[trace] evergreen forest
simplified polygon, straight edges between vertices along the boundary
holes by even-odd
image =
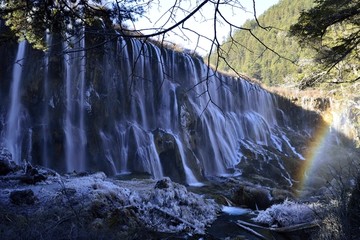
[[[315,57],[318,52],[314,46],[307,44],[300,45],[299,40],[289,34],[290,27],[298,21],[301,12],[308,10],[316,5],[315,1],[311,0],[301,0],[297,1],[289,0],[280,0],[279,3],[270,8],[255,20],[247,20],[243,26],[243,30],[237,30],[229,36],[219,48],[210,55],[210,62],[219,69],[228,73],[244,75],[257,80],[268,86],[276,87],[280,86],[285,87],[294,87],[302,89],[309,87],[321,86],[326,89],[333,88],[344,82],[350,82],[356,79],[357,73],[359,69],[358,62],[350,57],[343,59],[338,65],[329,67],[325,65]],[[351,33],[353,27],[349,24],[343,23],[339,23],[331,27],[329,32],[324,37],[328,42],[335,41],[337,37]]]

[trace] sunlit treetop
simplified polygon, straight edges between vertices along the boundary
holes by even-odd
[[[360,58],[360,0],[316,0],[316,6],[302,13],[297,24],[293,25],[290,30],[290,32],[293,36],[297,37],[301,44],[305,45],[309,45],[315,48],[318,51],[317,60],[330,68],[347,58],[355,59],[359,62]]]
[[[0,0],[0,18],[5,19],[7,25],[19,40],[26,40],[38,49],[45,49],[46,47],[44,39],[46,31],[53,33],[58,33],[65,37],[71,36],[78,31],[81,26],[90,26],[99,21],[104,25],[111,25],[114,23],[121,24],[127,20],[133,21],[144,12],[142,3],[145,1],[139,0],[117,0],[115,1],[93,0],[6,0]]]

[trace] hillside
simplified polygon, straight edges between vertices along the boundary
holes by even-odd
[[[211,58],[211,65],[217,66],[219,70],[234,74],[234,70],[238,74],[244,75],[261,82],[266,89],[291,99],[298,99],[301,106],[306,107],[302,102],[306,102],[306,99],[327,98],[332,104],[332,110],[344,114],[344,118],[349,120],[353,126],[352,138],[359,142],[357,136],[360,128],[358,108],[359,108],[359,96],[360,82],[351,81],[359,77],[359,63],[353,58],[346,58],[330,71],[315,61],[316,51],[310,48],[300,47],[296,39],[289,36],[288,32],[292,24],[296,23],[301,12],[314,6],[314,0],[282,0],[277,4],[271,7],[258,18],[260,25],[254,20],[248,20],[242,27],[252,31],[239,30],[227,39],[219,51],[212,53]],[[354,32],[350,26],[338,24],[325,34],[327,41],[336,41],[337,37]],[[349,81],[350,84],[339,83]],[[267,50],[263,45],[269,46]],[[350,113],[345,113],[345,108]],[[298,91],[299,89],[308,91]]]
[[[223,71],[240,73],[259,80],[269,86],[300,86],[300,88],[317,85],[317,81],[321,79],[321,82],[339,82],[343,78],[350,77],[353,73],[354,63],[344,63],[340,68],[334,69],[329,74],[325,74],[326,70],[313,60],[315,55],[315,51],[309,48],[301,48],[294,38],[289,37],[288,32],[290,26],[296,22],[301,11],[311,8],[314,4],[314,0],[301,0],[297,1],[289,0],[281,0],[278,4],[274,5],[258,18],[261,26],[258,25],[255,20],[249,20],[242,26],[251,30],[251,31],[258,39],[252,36],[250,31],[242,30],[237,31],[225,41],[221,48],[222,50],[212,54],[210,63],[214,65],[218,64],[218,68]],[[340,25],[334,30],[334,34],[340,34],[345,27]],[[266,49],[258,40],[270,48]],[[307,79],[306,86],[303,86],[304,79]]]

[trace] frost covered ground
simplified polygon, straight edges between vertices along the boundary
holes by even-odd
[[[183,185],[177,184],[166,178],[159,181],[145,180],[120,181],[107,178],[104,173],[99,172],[94,174],[82,176],[62,176],[56,175],[48,176],[46,180],[31,184],[22,183],[9,177],[0,180],[0,234],[5,239],[117,239],[142,239],[147,238],[153,233],[182,233],[188,235],[203,234],[207,226],[215,220],[220,208],[213,200],[209,200],[200,195],[189,192]]]
[[[286,227],[299,224],[312,222],[316,220],[316,208],[314,204],[301,204],[286,200],[284,203],[279,204],[275,204],[265,210],[260,211],[258,215],[254,218],[252,220],[256,222],[266,224],[272,227]]]

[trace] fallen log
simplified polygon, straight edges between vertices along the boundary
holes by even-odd
[[[249,232],[254,235],[263,240],[269,240],[269,239],[259,233],[251,228],[244,225],[238,222],[234,223],[243,229]]]
[[[152,207],[152,209],[156,210],[165,216],[173,219],[190,227],[193,229],[197,229],[197,227],[193,224],[183,219],[168,212],[157,207]]]
[[[40,182],[46,180],[47,177],[41,174],[37,174],[35,175],[16,175],[4,176],[0,176],[0,180],[3,181],[9,181],[13,180],[22,182],[23,183],[30,184],[34,184],[38,182]]]
[[[258,228],[281,233],[282,232],[288,232],[299,231],[307,229],[315,228],[320,226],[320,221],[314,221],[307,223],[302,223],[284,227],[266,227],[259,225],[254,224],[239,220],[238,219],[237,223],[250,227]]]

